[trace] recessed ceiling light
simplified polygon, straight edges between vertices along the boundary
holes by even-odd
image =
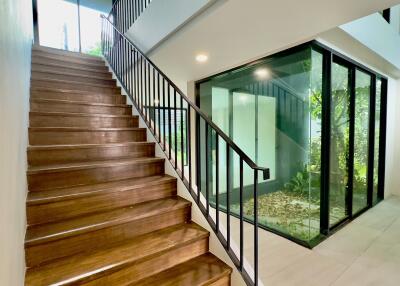
[[[208,56],[204,54],[198,54],[195,59],[196,59],[197,62],[203,63],[207,61],[208,60]]]
[[[254,73],[258,78],[263,79],[269,77],[269,70],[266,68],[260,68],[256,69]]]

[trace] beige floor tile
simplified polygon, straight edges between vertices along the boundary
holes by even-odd
[[[303,257],[293,264],[269,278],[264,282],[266,286],[292,286],[296,285],[319,286],[329,285],[335,281],[346,270],[346,266],[333,259],[314,253],[310,253]]]

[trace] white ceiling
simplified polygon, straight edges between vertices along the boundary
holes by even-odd
[[[316,35],[348,22],[398,4],[400,0],[303,0],[299,1],[289,0],[219,0],[167,39],[151,52],[150,56],[161,69],[185,91],[187,82],[205,77],[252,60],[298,44],[313,39]],[[209,62],[199,65],[194,58],[200,52],[209,54]]]

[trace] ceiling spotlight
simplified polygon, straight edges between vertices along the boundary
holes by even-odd
[[[254,73],[258,78],[263,79],[267,78],[269,75],[269,70],[265,68],[259,68],[257,69],[256,69]]]
[[[196,59],[197,62],[202,63],[206,62],[208,60],[208,56],[204,54],[198,54],[195,59]]]

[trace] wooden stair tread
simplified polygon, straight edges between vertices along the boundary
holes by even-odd
[[[83,58],[87,59],[91,59],[104,62],[103,58],[99,56],[96,56],[82,53],[78,52],[62,50],[54,48],[35,45],[32,48],[33,51],[43,52],[46,53],[58,55],[62,55],[68,57],[70,56],[75,57]]]
[[[70,69],[74,70],[78,72],[88,72],[110,76],[111,76],[111,73],[107,70],[106,65],[104,68],[100,69],[93,68],[87,67],[83,65],[78,65],[80,66],[68,66],[67,68]],[[62,69],[66,68],[64,64],[59,63],[49,62],[44,62],[32,61],[32,70],[35,70],[35,68],[39,68],[44,67],[51,68]]]
[[[116,83],[116,80],[112,78],[111,79],[111,75],[107,77],[103,77],[95,75],[83,75],[79,74],[79,75],[72,73],[68,72],[56,71],[52,71],[42,70],[37,68],[32,70],[32,71],[36,73],[44,73],[61,75],[68,76],[78,76],[81,78],[87,78],[103,80],[112,82]],[[33,79],[35,79],[34,77]]]
[[[163,213],[181,208],[190,207],[191,203],[190,202],[179,197],[169,197],[171,198],[166,198],[142,203],[128,207],[120,208],[109,211],[97,213],[67,220],[39,225],[28,226],[26,235],[25,246],[34,245],[56,240],[67,237],[93,231],[119,224],[122,224],[130,221],[142,219],[146,217],[157,215],[163,215]]]
[[[120,89],[116,86],[100,84],[96,83],[84,82],[70,81],[66,80],[62,80],[47,78],[37,79],[33,78],[31,80],[33,84],[36,82],[42,81],[48,83],[60,83],[74,85],[90,86],[104,88],[113,89],[117,90]]]
[[[96,92],[90,91],[72,90],[60,88],[42,87],[31,87],[31,91],[36,92],[49,92],[66,93],[70,93],[86,95],[95,95],[108,96],[112,97],[116,95],[108,94],[103,94]]]
[[[176,266],[137,282],[125,286],[151,286],[155,285],[164,286],[207,285],[216,281],[223,277],[231,274],[232,269],[216,257],[209,252],[188,261],[177,265]]]
[[[119,104],[99,103],[94,102],[74,101],[69,100],[51,99],[39,98],[37,99],[33,99],[29,100],[32,102],[39,103],[53,103],[68,104],[79,105],[98,106],[117,107],[126,108],[130,108],[131,106],[132,105],[124,104]]]
[[[155,142],[150,142],[144,141],[142,142],[125,142],[119,143],[97,144],[77,144],[55,145],[44,145],[28,146],[28,150],[54,150],[67,149],[65,150],[72,149],[77,149],[98,148],[111,148],[120,146],[137,145],[155,145]]]
[[[140,164],[156,162],[160,162],[165,160],[164,158],[152,157],[146,157],[142,158],[130,158],[109,160],[103,161],[77,162],[62,164],[51,165],[39,166],[32,166],[28,167],[27,175],[30,175],[39,173],[62,172],[66,170],[79,170],[83,169],[104,167],[121,165],[132,164]]]
[[[30,111],[30,114],[33,115],[52,116],[72,117],[97,117],[116,118],[138,118],[138,116],[136,115],[111,114],[95,113],[80,113],[60,112],[48,112],[34,111]]]
[[[125,243],[87,255],[79,255],[73,256],[41,266],[27,270],[26,285],[64,285],[86,279],[93,279],[97,276],[102,276],[106,274],[117,270],[129,264],[133,264],[139,261],[149,259],[149,257],[160,255],[162,253],[197,240],[203,239],[209,236],[208,232],[192,222],[187,224],[170,227],[164,229],[140,236]]]
[[[176,178],[168,175],[162,175],[160,176],[152,176],[128,179],[96,184],[72,187],[58,189],[47,191],[43,191],[29,192],[27,198],[27,206],[49,203],[79,198],[109,192],[120,192],[137,188],[145,188],[165,182],[169,182],[176,181]]]
[[[104,68],[105,64],[104,60],[97,61],[99,60],[86,59],[75,57],[67,57],[69,56],[64,57],[60,57],[60,56],[43,53],[34,53],[36,54],[32,54],[32,59],[33,59],[37,61],[42,61],[51,60],[56,61],[62,63],[66,63],[80,65],[84,65],[95,68]]]
[[[129,127],[109,128],[100,128],[80,127],[29,127],[30,132],[31,131],[56,131],[67,132],[88,131],[130,131],[145,130],[145,128],[139,127]]]

